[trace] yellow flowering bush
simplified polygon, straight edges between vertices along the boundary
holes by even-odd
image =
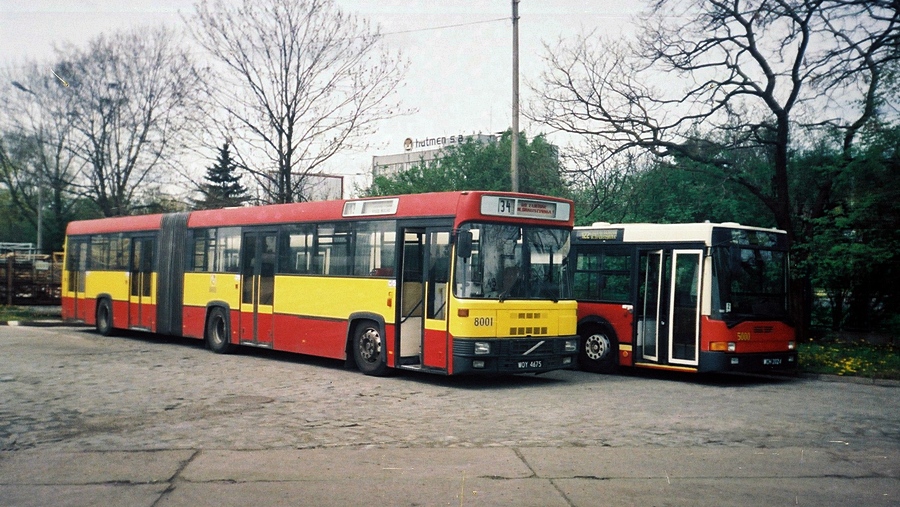
[[[819,343],[811,342],[799,345],[799,365],[802,372],[881,378],[900,379],[900,350],[893,346],[878,346],[867,344],[837,343]]]

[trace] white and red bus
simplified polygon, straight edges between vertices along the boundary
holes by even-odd
[[[788,243],[784,231],[743,226],[733,223],[653,224],[618,224],[596,223],[591,226],[574,228],[571,259],[574,294],[579,303],[578,330],[581,337],[580,369],[598,372],[611,372],[622,366],[651,368],[695,372],[759,372],[797,369],[796,333],[788,318]]]
[[[245,345],[353,361],[364,373],[380,375],[395,367],[443,374],[540,372],[573,367],[577,358],[576,307],[565,271],[573,222],[573,204],[568,200],[525,194],[471,191],[290,204],[88,220],[68,224],[62,305],[64,320],[92,325],[103,335],[118,329],[134,329],[206,340],[211,350],[223,353]]]

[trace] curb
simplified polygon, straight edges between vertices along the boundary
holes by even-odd
[[[829,374],[801,373],[797,376],[804,379],[826,382],[847,383],[866,385],[873,385],[883,387],[892,387],[896,388],[900,387],[900,380],[885,379],[866,377],[845,376]]]
[[[17,326],[24,327],[54,327],[69,326],[72,324],[67,324],[60,320],[47,319],[49,320],[27,320],[21,321],[17,320],[5,321],[0,321],[0,326],[9,326],[13,327]]]

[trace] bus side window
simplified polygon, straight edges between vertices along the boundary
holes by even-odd
[[[601,281],[599,273],[600,253],[584,252],[579,252],[576,259],[576,268],[574,274],[574,294],[576,299],[585,300],[595,300],[599,298],[600,286]]]
[[[314,226],[304,225],[291,225],[283,228],[280,234],[280,255],[278,271],[282,273],[295,274],[307,274],[312,272],[312,255],[314,232]]]
[[[215,271],[222,272],[238,273],[240,266],[241,230],[239,227],[224,227],[217,230],[217,240],[215,246],[216,257],[215,262]]]

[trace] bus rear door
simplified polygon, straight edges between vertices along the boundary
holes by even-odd
[[[87,269],[87,263],[89,243],[84,239],[80,239],[74,240],[70,239],[67,248],[68,277],[66,289],[73,299],[72,317],[81,320],[86,320],[86,315],[87,311],[85,301],[85,281]]]
[[[134,237],[131,243],[130,269],[129,316],[129,327],[139,329],[152,331],[155,321],[155,303],[153,295],[153,272],[155,245],[154,237]]]

